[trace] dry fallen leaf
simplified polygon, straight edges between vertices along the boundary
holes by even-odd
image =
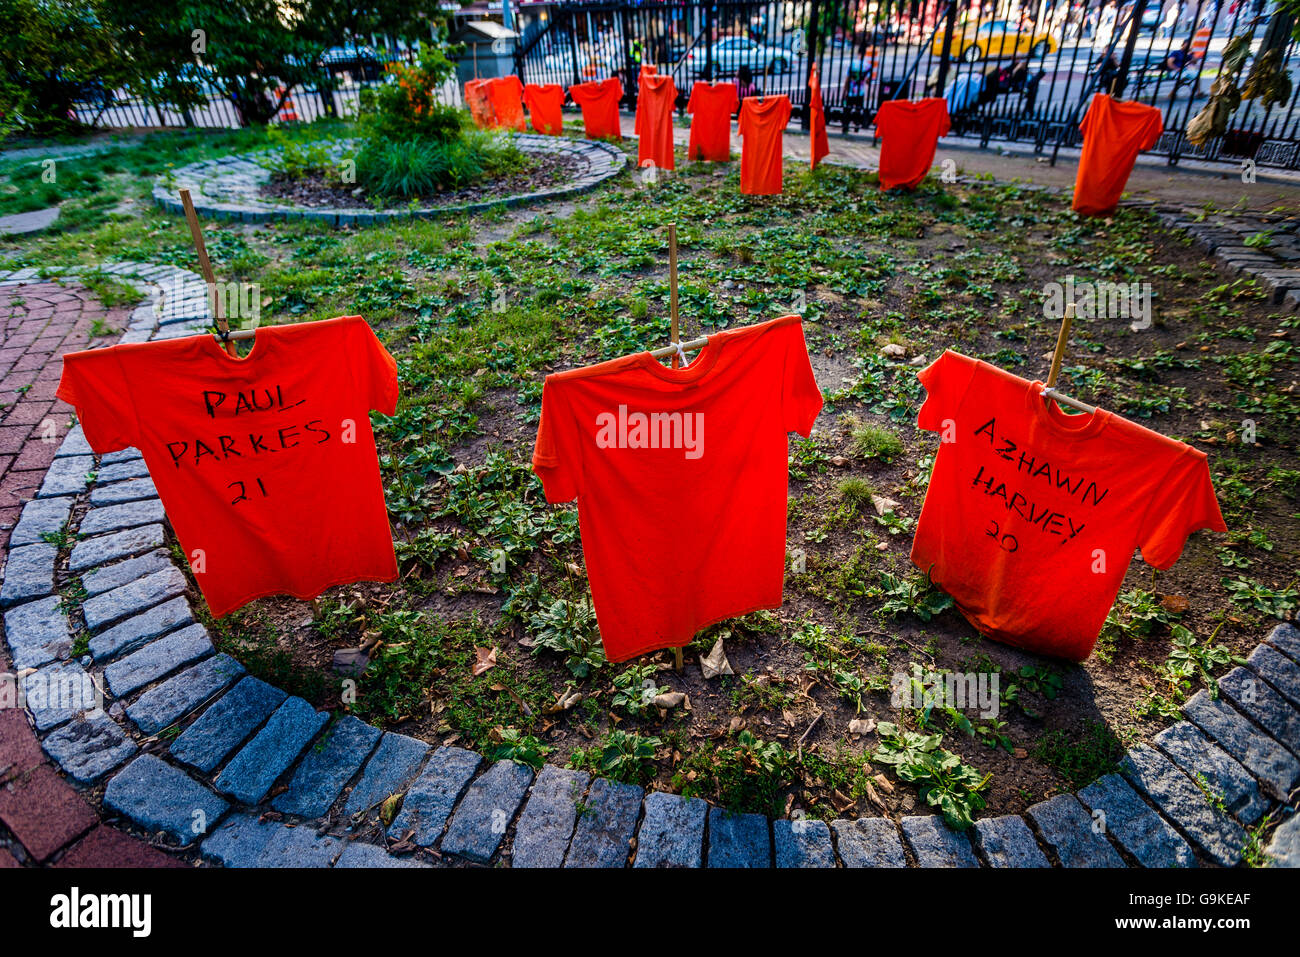
[[[496,648],[475,647],[476,661],[471,672],[475,676],[480,676],[497,665]]]
[[[1179,595],[1161,595],[1161,606],[1167,611],[1172,614],[1184,614],[1189,608],[1189,602],[1186,597]]]
[[[683,704],[686,699],[686,695],[681,692],[668,692],[656,696],[653,700],[653,705],[662,708],[673,708]]]
[[[870,496],[873,507],[877,514],[883,516],[886,512],[898,507],[899,503],[892,499],[874,494]]]
[[[725,651],[722,637],[719,637],[708,655],[699,659],[703,675],[706,680],[714,678],[720,675],[734,675],[734,671],[727,658]]]
[[[398,813],[405,792],[391,795],[383,801],[380,807],[380,818],[385,827],[392,824]]]
[[[849,730],[851,734],[860,736],[870,733],[875,730],[876,724],[876,719],[872,718],[863,719],[859,718],[855,718],[849,722]]]

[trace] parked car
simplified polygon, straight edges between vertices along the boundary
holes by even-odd
[[[776,74],[785,73],[790,69],[792,58],[791,52],[782,47],[763,45],[744,37],[728,36],[718,39],[713,46],[713,61],[716,75],[723,76],[734,75],[742,64],[748,66],[756,77],[769,73]],[[697,46],[687,58],[692,61],[705,58],[705,51]]]
[[[978,26],[968,26],[960,32],[954,32],[949,49],[950,54],[968,63],[974,63],[986,58],[993,58],[1028,55],[1038,57],[1049,55],[1057,49],[1057,42],[1047,32],[1018,31],[1013,23],[1004,20],[988,21]],[[941,26],[932,44],[932,53],[937,56],[942,55],[944,34]]]
[[[336,76],[343,73],[347,73],[357,80],[377,80],[382,71],[382,65],[374,49],[369,46],[349,43],[339,46],[331,47],[323,52],[320,59],[321,65],[330,73]]]

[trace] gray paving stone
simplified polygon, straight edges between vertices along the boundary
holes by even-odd
[[[1129,783],[1120,774],[1107,774],[1078,792],[1077,797],[1110,836],[1147,868],[1195,867],[1199,864],[1191,847],[1168,822],[1147,805]]]
[[[311,818],[322,817],[335,802],[342,790],[363,765],[382,735],[382,731],[349,714],[325,730],[316,745],[309,749],[295,770],[287,789],[273,799],[272,806],[282,812]]]
[[[72,548],[69,560],[69,572],[78,572],[157,548],[164,544],[165,539],[162,525],[154,524],[124,530],[105,535],[80,540]]]
[[[553,868],[562,866],[576,822],[579,804],[590,782],[589,774],[548,764],[538,773],[516,827],[511,856],[512,868]]]
[[[115,452],[107,453],[101,457],[101,465],[111,465],[130,460],[143,457],[141,451],[134,447],[129,447]]]
[[[88,646],[91,656],[97,661],[102,661],[130,651],[157,637],[179,628],[194,624],[190,606],[186,598],[182,596],[173,599],[123,621],[92,637]]]
[[[941,817],[936,815],[903,817],[901,821],[902,831],[920,866],[925,867],[979,867],[978,863],[967,837],[946,827]]]
[[[110,483],[130,479],[145,478],[149,476],[148,469],[142,457],[123,462],[102,466],[96,476],[96,481],[100,483]]]
[[[71,427],[61,443],[59,448],[56,452],[56,457],[93,455],[93,451],[85,438],[82,426],[78,424]]]
[[[117,621],[146,610],[184,593],[187,583],[183,574],[173,566],[169,565],[163,569],[104,593],[87,599],[81,605],[88,630],[96,632]]]
[[[996,868],[1043,868],[1051,866],[1029,827],[1022,818],[1016,815],[1008,815],[1000,817],[979,819],[975,823],[974,832],[976,842],[990,865]]]
[[[250,805],[258,804],[278,779],[294,762],[329,719],[328,713],[318,712],[303,698],[291,697],[280,706],[254,738],[233,757],[213,783],[217,790]]]
[[[20,670],[44,665],[71,651],[73,641],[67,616],[59,606],[59,597],[51,596],[8,609],[4,614],[5,634],[15,668]]]
[[[776,868],[835,868],[836,862],[829,826],[824,821],[804,818],[796,820],[779,819],[772,821]]]
[[[82,576],[82,583],[88,596],[95,596],[128,584],[146,576],[174,568],[167,552],[160,548],[135,558],[98,568]]]
[[[349,794],[345,807],[345,814],[350,817],[358,812],[372,809],[392,795],[403,791],[408,783],[415,775],[429,750],[429,745],[411,737],[389,732],[384,734],[373,754],[367,763],[361,778]]]
[[[1245,824],[1252,824],[1262,816],[1268,803],[1260,793],[1258,785],[1248,771],[1189,722],[1181,721],[1156,735],[1154,741],[1179,768],[1212,792],[1220,795],[1227,810]]]
[[[1265,640],[1275,646],[1295,661],[1300,663],[1300,629],[1290,623],[1284,623],[1275,627]]]
[[[840,859],[846,868],[860,868],[875,867],[900,868],[908,866],[898,829],[892,820],[885,818],[860,818],[853,820],[837,820],[830,823],[837,842]]]
[[[238,812],[233,814],[214,828],[201,844],[201,853],[206,858],[232,868],[245,868],[254,867],[260,855],[281,825],[275,822],[261,821],[256,813]]]
[[[92,505],[98,506],[158,497],[153,481],[146,479],[135,479],[107,485],[97,485],[90,494],[90,501]]]
[[[32,211],[16,213],[0,216],[0,237],[10,238],[15,236],[39,233],[50,227],[59,217],[60,209],[57,205]]]
[[[24,505],[20,518],[10,536],[9,548],[45,542],[44,535],[58,535],[68,520],[75,497],[68,496],[31,500]]]
[[[390,839],[402,840],[410,833],[413,842],[421,846],[431,846],[437,842],[457,802],[479,767],[483,758],[476,753],[455,747],[440,747],[430,758],[422,773],[408,788],[399,814],[387,832]]]
[[[210,772],[249,738],[286,699],[286,693],[250,675],[242,679],[198,717],[172,744],[170,750],[173,757],[203,772]]]
[[[704,831],[708,808],[707,803],[697,798],[687,799],[675,794],[655,791],[647,794],[644,800],[644,815],[638,834],[637,848],[633,866],[639,868],[697,868],[701,865]]]
[[[213,653],[214,649],[203,625],[194,624],[154,640],[131,654],[108,665],[103,672],[110,691],[116,698],[126,696],[177,669]]]
[[[3,583],[0,587],[0,606],[10,606],[52,594],[54,590],[54,569],[57,552],[55,545],[41,543],[15,548],[8,553],[3,572]]]
[[[1121,762],[1121,771],[1130,782],[1159,808],[1162,814],[1179,827],[1203,850],[1223,866],[1236,866],[1248,837],[1242,827],[1230,817],[1214,808],[1196,783],[1156,750],[1145,744],[1130,750]]]
[[[1272,861],[1272,866],[1287,868],[1300,868],[1300,813],[1293,813],[1277,827],[1265,852]]]
[[[83,492],[88,482],[88,475],[95,467],[94,456],[69,456],[61,458],[56,457],[51,464],[37,493],[38,498],[73,495]]]
[[[1028,808],[1026,814],[1037,826],[1044,839],[1055,851],[1063,866],[1072,868],[1125,867],[1123,860],[1099,829],[1091,816],[1073,794],[1062,794]]]
[[[226,654],[219,654],[185,670],[147,691],[126,708],[127,715],[134,721],[142,733],[149,735],[155,734],[177,721],[215,696],[244,673],[244,667]]]
[[[160,500],[156,498],[113,505],[103,506],[89,509],[85,514],[78,529],[79,534],[90,536],[141,526],[161,523],[165,517],[165,511]]]
[[[334,866],[335,869],[371,868],[426,868],[431,865],[414,858],[394,856],[380,846],[359,841],[353,841],[345,846]]]
[[[644,793],[641,787],[597,777],[592,782],[576,827],[565,862],[565,867],[594,868],[621,868],[627,865],[631,840],[636,829]]]
[[[229,806],[227,802],[191,778],[181,770],[152,755],[146,754],[137,757],[110,780],[104,794],[104,806],[123,815],[150,831],[164,831],[185,847],[209,831]]]
[[[1300,781],[1300,760],[1252,724],[1222,699],[1214,700],[1202,689],[1184,703],[1183,711],[1197,726],[1218,743],[1258,779],[1263,790],[1274,798],[1284,800]],[[1232,802],[1228,799],[1229,811],[1233,810]],[[1232,798],[1231,791],[1225,797]],[[1247,824],[1256,818],[1248,818]]]
[[[533,771],[529,766],[511,761],[497,761],[470,785],[449,823],[439,849],[446,853],[452,853],[480,863],[486,863],[495,854],[533,779]]]
[[[708,844],[706,854],[707,867],[736,869],[745,868],[768,868],[772,866],[772,848],[767,817],[760,814],[733,814],[724,809],[712,807],[708,815]]]
[[[42,748],[63,770],[68,776],[81,783],[91,783],[120,765],[139,750],[121,727],[102,711],[95,714],[78,717],[45,737]]]
[[[90,675],[76,661],[61,661],[48,664],[21,678],[27,709],[31,714],[38,730],[44,732],[68,721],[85,711],[95,712],[102,708],[102,696]]]
[[[254,866],[261,868],[322,868],[331,866],[345,848],[343,842],[329,835],[318,835],[313,827],[278,825],[271,833],[269,838],[257,855]]]
[[[1218,686],[1223,695],[1236,709],[1253,719],[1267,730],[1274,739],[1289,749],[1292,754],[1300,756],[1300,709],[1295,708],[1254,672],[1242,667],[1237,667],[1219,679]]]
[[[1271,684],[1294,705],[1300,707],[1300,666],[1285,655],[1273,648],[1266,645],[1261,645],[1256,647],[1248,657],[1248,665],[1257,673]]]

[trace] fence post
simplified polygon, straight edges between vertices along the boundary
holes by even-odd
[[[805,35],[804,49],[805,67],[803,79],[803,95],[808,99],[805,107],[801,112],[801,130],[807,131],[811,130],[811,102],[809,86],[813,64],[816,60],[819,37],[819,19],[822,0],[811,0]]]
[[[1129,21],[1129,30],[1116,84],[1112,90],[1103,90],[1102,92],[1117,96],[1122,95],[1128,84],[1128,76],[1131,66],[1133,54],[1145,9],[1147,5],[1147,0],[1135,0],[1132,14]]]
[[[578,56],[578,39],[576,29],[576,20],[574,11],[570,9],[566,11],[568,15],[569,23],[569,37],[571,52],[571,56],[573,71],[573,84],[581,83]]]
[[[943,97],[946,87],[951,55],[951,48],[956,22],[957,4],[956,0],[950,0],[945,16],[944,37],[938,75],[937,89],[933,95]]]
[[[706,50],[705,55],[705,75],[711,83],[717,79],[714,75],[713,52],[713,35],[714,31],[713,16],[713,6],[710,0],[706,0],[704,26]]]

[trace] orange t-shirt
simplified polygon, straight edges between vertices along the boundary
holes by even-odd
[[[90,446],[99,454],[134,446],[140,449],[167,514],[213,615],[219,617],[254,599],[281,592],[308,600],[331,586],[363,580],[394,581],[397,569],[369,413],[394,414],[398,393],[396,364],[361,317],[346,318],[258,329],[251,353],[240,360],[229,355],[211,334],[66,354],[58,396],[74,406]]]
[[[829,146],[818,66],[814,63],[809,74],[811,143],[810,169],[816,169],[822,159],[829,154]]]
[[[549,135],[558,135],[562,133],[563,119],[562,108],[565,95],[563,87],[557,84],[527,84],[522,91],[532,127],[538,133]]]
[[[634,130],[638,138],[638,166],[642,168],[652,165],[660,169],[674,170],[673,123],[673,111],[677,94],[672,76],[644,72],[644,68],[639,80],[639,91],[634,124]]]
[[[523,86],[518,76],[508,75],[487,80],[489,93],[491,97],[495,115],[495,124],[497,128],[525,131],[526,126],[522,104]]]
[[[692,117],[688,147],[688,158],[694,160],[725,162],[730,161],[730,148],[731,116],[738,107],[737,85],[734,81],[714,83],[695,81],[686,109]]]
[[[485,79],[476,79],[465,82],[464,97],[469,108],[475,125],[480,129],[489,129],[495,125],[495,113],[488,85],[489,81]]]
[[[715,333],[686,367],[671,370],[646,352],[546,377],[533,463],[550,503],[577,500],[583,550],[597,619],[607,658],[616,662],[659,649],[685,645],[705,626],[727,618],[781,605],[783,588],[788,482],[788,431],[807,436],[822,406],[798,316]]]
[[[877,135],[881,138],[878,175],[880,188],[886,190],[898,187],[913,189],[924,179],[933,163],[939,136],[946,136],[950,128],[946,99],[939,97],[916,100],[888,100],[881,104],[874,121]]]
[[[1042,383],[1027,381],[991,365],[948,351],[918,375],[928,392],[916,424],[942,436],[912,548],[912,561],[953,597],[962,614],[984,635],[1020,648],[1077,661],[1086,660],[1120,588],[1136,547],[1151,566],[1165,570],[1178,559],[1187,536],[1198,529],[1226,530],[1213,490],[1206,454],[1106,411],[1071,416],[1041,397]]]
[[[1138,154],[1155,146],[1163,130],[1161,112],[1152,106],[1133,102],[1115,100],[1105,93],[1096,93],[1079,128],[1084,138],[1071,208],[1086,215],[1104,215],[1113,211],[1120,199]]]
[[[741,104],[738,128],[743,139],[741,165],[741,193],[754,195],[780,194],[782,190],[782,163],[783,131],[791,116],[791,105],[786,95],[764,97],[746,97]]]
[[[579,83],[569,87],[569,95],[582,111],[586,137],[590,139],[621,139],[621,130],[619,116],[619,103],[623,93],[621,81],[615,76],[604,80]]]

